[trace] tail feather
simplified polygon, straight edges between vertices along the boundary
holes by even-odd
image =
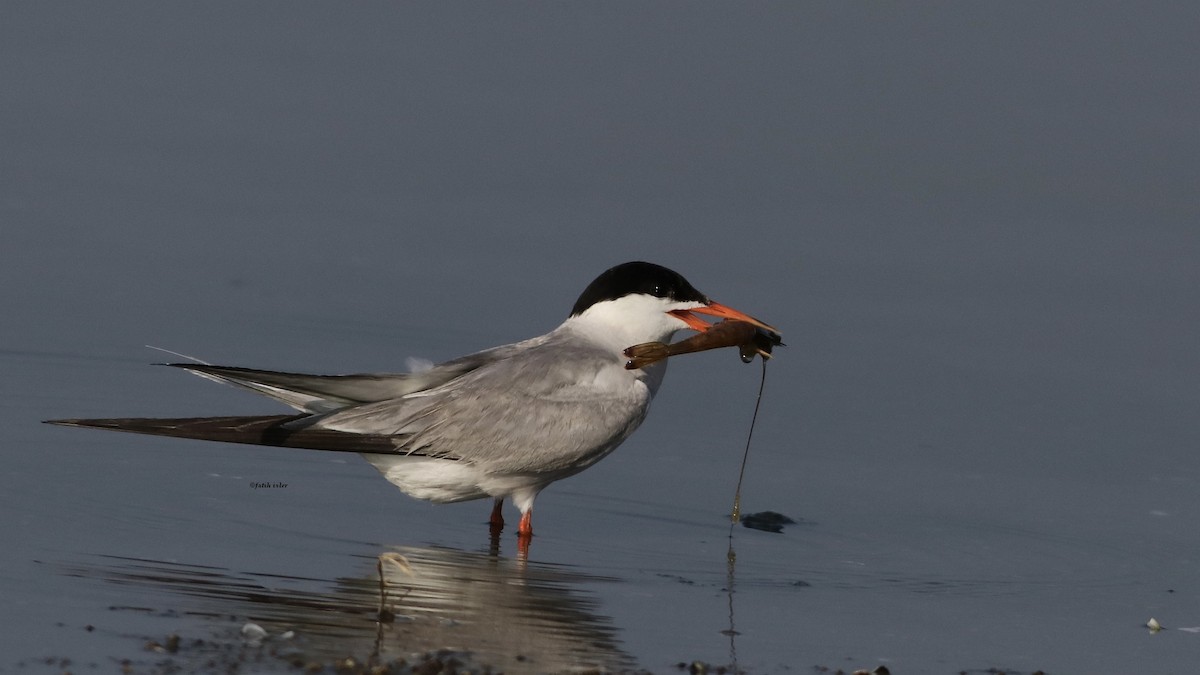
[[[420,372],[340,375],[316,375],[189,363],[171,363],[162,365],[184,369],[207,379],[248,389],[275,399],[303,412],[321,413],[349,406],[398,398],[444,384],[486,362],[478,358],[464,358]]]
[[[396,453],[403,439],[394,436],[354,434],[312,427],[293,427],[288,425],[309,416],[302,415],[245,416],[180,418],[131,418],[46,420],[47,424],[103,429],[153,435],[223,442],[362,453]]]
[[[324,412],[341,407],[402,396],[414,388],[405,374],[359,375],[315,375],[188,363],[171,363],[163,365],[184,369],[208,379],[245,388],[278,400],[298,410],[309,412]]]

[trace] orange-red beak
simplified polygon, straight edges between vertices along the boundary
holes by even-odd
[[[777,335],[781,334],[777,329],[761,321],[739,311],[716,302],[710,301],[707,305],[687,310],[672,310],[668,313],[679,318],[688,324],[689,328],[701,332],[707,331],[713,325],[694,315],[702,314],[725,319],[733,319],[748,323]]]

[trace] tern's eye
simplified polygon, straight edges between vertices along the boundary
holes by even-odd
[[[656,284],[652,290],[652,294],[656,297],[662,298],[668,296],[668,291],[666,287],[660,284]]]

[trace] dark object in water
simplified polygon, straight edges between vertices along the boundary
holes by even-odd
[[[785,525],[794,524],[796,521],[782,514],[771,511],[766,511],[757,513],[742,515],[741,520],[744,527],[768,532],[781,533]]]
[[[667,344],[660,342],[641,343],[625,349],[624,354],[630,358],[625,365],[625,369],[637,369],[672,356],[734,346],[738,347],[743,361],[749,364],[757,354],[766,359],[770,358],[774,346],[784,346],[779,334],[739,320],[725,320],[715,324],[707,330],[677,343]]]

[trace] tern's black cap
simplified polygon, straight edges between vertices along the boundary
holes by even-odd
[[[611,268],[600,275],[583,291],[572,309],[571,316],[578,316],[596,303],[616,299],[633,294],[643,294],[680,301],[691,301],[707,303],[709,299],[694,287],[680,274],[662,266],[646,262],[636,261],[622,264]]]

